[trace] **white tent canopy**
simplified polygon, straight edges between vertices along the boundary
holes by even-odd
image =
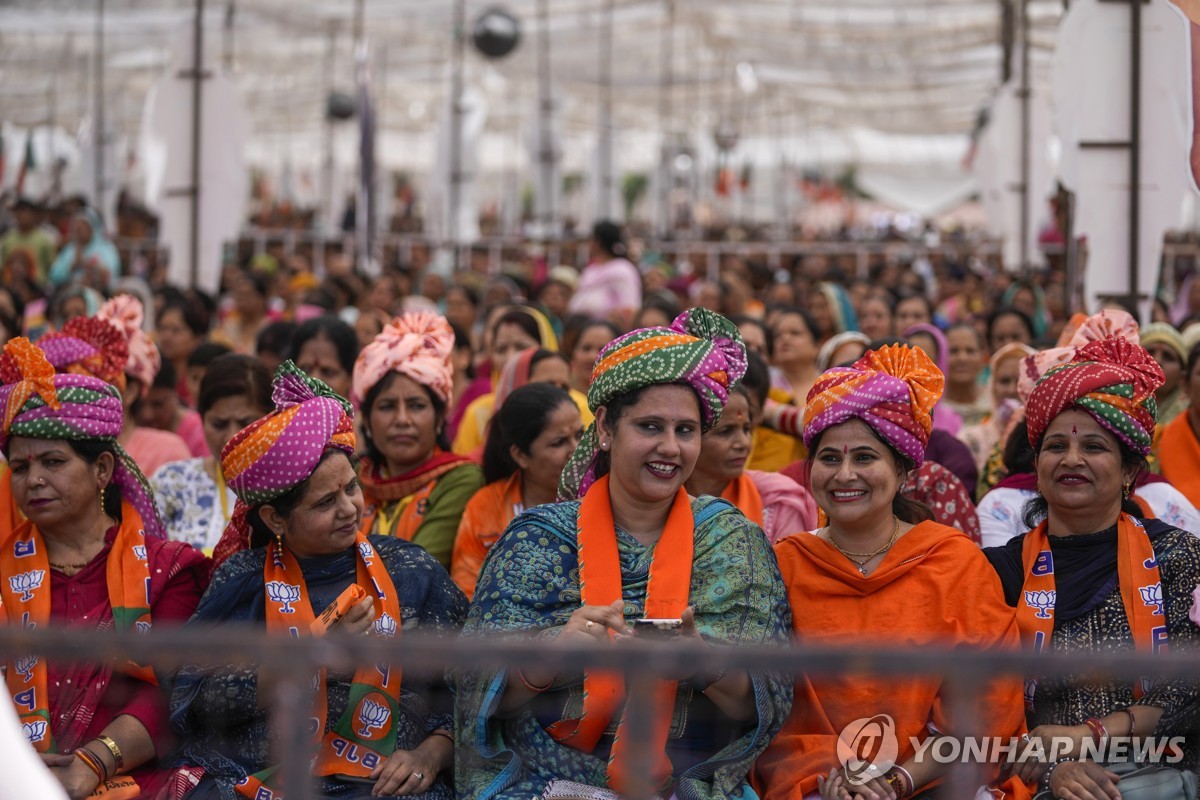
[[[1002,13],[997,0],[949,0],[900,3],[864,0],[544,0],[549,30],[549,67],[555,91],[562,96],[564,170],[587,170],[598,135],[603,28],[611,13],[613,112],[620,172],[649,168],[656,162],[661,131],[684,135],[705,147],[722,121],[748,141],[769,142],[794,163],[818,165],[861,156],[856,147],[823,147],[824,132],[870,131],[884,146],[878,160],[887,161],[888,134],[964,137],[1001,81]],[[228,70],[252,114],[251,161],[276,169],[285,161],[316,164],[323,157],[325,100],[330,90],[352,91],[354,3],[349,0],[206,0],[206,43]],[[370,40],[383,165],[417,172],[431,168],[453,53],[453,0],[365,0],[365,29]],[[21,127],[58,126],[74,131],[95,115],[97,0],[11,0],[0,9],[0,121]],[[146,94],[171,63],[171,46],[194,20],[195,0],[107,0],[104,4],[104,112],[114,133],[135,142]],[[524,136],[533,124],[538,86],[539,0],[467,1],[468,27],[487,7],[502,6],[522,22],[522,43],[510,57],[490,62],[469,48],[465,68],[465,83],[484,92],[490,110],[480,156],[485,170],[524,167]],[[1035,0],[1029,2],[1034,82],[1046,87],[1061,3]],[[333,138],[339,162],[354,160],[353,133],[338,131]]]

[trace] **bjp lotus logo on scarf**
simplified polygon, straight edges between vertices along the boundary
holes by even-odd
[[[145,634],[150,632],[152,625],[152,623],[148,621],[135,621],[135,630],[140,634]]]
[[[371,566],[375,555],[375,550],[369,542],[363,541],[358,544],[358,550],[365,566]]]
[[[132,548],[134,554],[137,559],[143,561],[147,560],[146,545],[134,545]]]
[[[47,722],[39,720],[34,722],[22,723],[22,731],[30,744],[37,744],[45,739],[47,730]]]
[[[373,738],[373,730],[381,729],[387,724],[391,714],[390,708],[386,705],[375,701],[368,697],[364,699],[359,709],[358,718],[363,727],[358,732],[359,736],[365,738]]]
[[[291,604],[298,602],[301,596],[299,586],[280,581],[270,581],[265,584],[265,589],[270,600],[281,605],[278,613],[285,614],[292,614],[296,611]]]
[[[14,664],[14,670],[19,677],[23,678],[24,683],[32,682],[33,672],[38,662],[37,656],[23,656],[15,659]]]
[[[374,630],[376,635],[387,638],[394,638],[397,628],[396,620],[389,614],[385,612],[374,622]]]
[[[1153,585],[1140,587],[1139,586],[1138,590],[1144,605],[1154,609],[1153,615],[1160,616],[1164,615],[1163,604],[1163,593],[1161,583],[1157,583]]]
[[[1050,612],[1056,605],[1056,590],[1047,590],[1031,591],[1027,590],[1023,592],[1026,605],[1037,610],[1036,617],[1040,619],[1052,619]]]
[[[894,765],[898,754],[898,743],[894,719],[885,713],[869,718],[863,718],[853,721],[842,729],[837,742],[837,753],[839,761],[844,768],[848,782],[853,785],[860,785],[881,776]]]
[[[9,577],[10,588],[14,592],[22,593],[18,599],[22,603],[33,600],[33,591],[41,587],[45,576],[45,570],[31,570],[26,572],[15,575]]]

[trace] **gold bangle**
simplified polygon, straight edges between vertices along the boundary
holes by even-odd
[[[114,774],[120,772],[124,766],[124,761],[122,751],[114,740],[107,735],[101,734],[95,738],[107,748],[114,758],[115,762]]]

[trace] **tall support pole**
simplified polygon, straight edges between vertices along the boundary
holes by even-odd
[[[447,215],[445,230],[453,256],[452,265],[455,274],[460,270],[461,256],[459,244],[459,207],[461,203],[463,163],[462,143],[463,127],[463,92],[465,63],[466,17],[465,0],[455,0],[455,4],[452,37],[453,56],[452,60],[450,110],[451,115],[450,136]]]
[[[222,47],[222,65],[226,75],[232,74],[234,62],[234,50],[235,16],[236,11],[235,0],[228,0],[226,6],[223,26]]]
[[[552,94],[551,71],[551,40],[549,28],[549,0],[538,0],[539,38],[537,53],[538,75],[538,117],[537,122],[539,133],[537,158],[538,166],[536,207],[541,207],[537,226],[543,239],[552,240],[559,238],[558,223],[558,194],[554,185],[556,174],[554,167],[557,158],[553,131],[554,99]]]
[[[1129,244],[1129,299],[1132,308],[1137,308],[1140,299],[1139,295],[1140,201],[1141,168],[1140,164],[1141,144],[1141,88],[1142,0],[1130,0],[1131,12],[1130,118],[1130,137]]]
[[[338,226],[334,217],[335,199],[333,195],[334,171],[334,119],[326,108],[322,145],[322,163],[319,194],[320,217],[333,230],[337,230]],[[333,91],[336,65],[337,23],[331,20],[328,27],[322,78],[327,102]]]
[[[612,204],[614,193],[614,137],[612,110],[613,94],[613,33],[615,0],[606,0],[602,15],[598,45],[599,99],[600,121],[598,133],[599,137],[598,179],[599,193],[597,200],[597,219],[612,219],[616,216]]]
[[[192,97],[191,164],[191,192],[189,254],[189,265],[190,285],[194,287],[198,285],[199,271],[200,230],[202,122],[202,104],[204,73],[204,0],[196,0],[193,34]]]
[[[1031,220],[1031,176],[1032,166],[1031,149],[1032,145],[1030,57],[1030,29],[1028,0],[1019,0],[1021,55],[1021,80],[1019,92],[1021,115],[1020,161],[1021,165],[1020,223],[1019,228],[1020,241],[1019,248],[1021,273],[1027,273],[1032,267],[1029,247]]]
[[[104,28],[105,0],[98,0],[95,29],[94,112],[93,150],[94,154],[93,175],[93,205],[101,211],[104,207],[104,195],[106,187],[105,162],[106,134],[105,103],[104,99],[105,89]]]
[[[658,202],[661,227],[659,233],[663,238],[669,238],[672,231],[670,200],[673,178],[673,154],[675,147],[672,125],[673,110],[672,106],[674,71],[674,48],[675,0],[664,0],[666,9],[666,17],[661,46],[661,67],[659,107],[659,127],[662,132],[663,140],[660,157],[660,169],[661,175]]]

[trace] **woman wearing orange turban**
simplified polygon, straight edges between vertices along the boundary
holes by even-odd
[[[820,376],[809,393],[804,418],[804,440],[809,449],[812,494],[830,521],[825,528],[784,538],[774,547],[788,592],[795,635],[810,644],[849,645],[883,634],[890,645],[1015,649],[1020,644],[1014,616],[978,547],[960,531],[934,522],[928,509],[900,494],[911,469],[922,461],[932,427],[931,411],[942,394],[944,376],[922,351],[901,344],[869,352],[851,367],[831,369]],[[790,719],[755,766],[756,786],[763,800],[802,800],[816,796],[835,800],[855,795],[906,798],[939,781],[944,767],[919,758],[913,745],[954,730],[955,735],[1017,736],[1023,728],[1019,682],[1009,679],[984,686],[976,697],[976,730],[964,729],[964,721],[950,716],[940,679],[928,677],[801,675],[795,685],[795,701]],[[891,762],[875,764],[838,761],[839,733],[854,721],[885,714],[893,720],[900,749]],[[1001,785],[1004,797],[1029,797],[1022,784]]]

